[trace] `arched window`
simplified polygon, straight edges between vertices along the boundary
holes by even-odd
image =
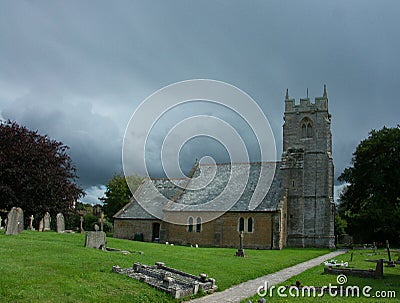
[[[188,219],[188,232],[193,232],[193,219],[194,218],[190,217]]]
[[[196,222],[196,232],[199,232],[197,233],[201,232],[201,218],[199,217],[197,217]]]
[[[250,218],[248,218],[248,226],[247,231],[249,232],[253,232],[253,220],[250,216]]]
[[[312,138],[313,134],[312,136],[312,127],[311,123],[308,123],[307,126],[307,138]]]
[[[302,138],[306,138],[307,134],[307,128],[306,124],[302,124]]]
[[[240,217],[239,222],[239,232],[244,231],[244,218],[242,217]]]
[[[306,118],[302,120],[301,125],[301,138],[312,138],[313,136],[313,129],[312,122],[307,118]]]

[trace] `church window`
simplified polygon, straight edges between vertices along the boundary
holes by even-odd
[[[311,123],[308,123],[307,126],[307,138],[312,138],[312,127]]]
[[[302,138],[306,138],[307,134],[307,128],[306,124],[303,124],[302,127]]]
[[[307,118],[305,118],[301,123],[301,138],[305,139],[306,138],[312,138],[313,136],[313,127],[311,121]]]
[[[188,220],[188,232],[193,232],[193,217],[189,217]]]
[[[196,232],[199,232],[197,233],[201,232],[201,227],[202,223],[201,222],[201,218],[199,217],[197,217],[196,222]]]
[[[249,217],[251,218],[248,218],[248,226],[247,231],[249,232],[253,232],[253,218]]]
[[[239,222],[239,232],[242,231],[244,231],[244,218],[242,217],[240,217]]]

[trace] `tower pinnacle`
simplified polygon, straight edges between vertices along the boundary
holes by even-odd
[[[289,100],[289,98],[288,87],[286,90],[286,95],[285,99],[288,100]]]
[[[323,97],[326,98],[327,98],[326,84],[324,84],[324,88]]]

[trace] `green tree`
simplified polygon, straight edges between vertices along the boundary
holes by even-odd
[[[387,238],[393,243],[400,244],[400,234],[400,126],[393,128],[384,128],[378,131],[374,130],[370,132],[369,137],[360,143],[353,154],[352,162],[352,166],[345,169],[338,179],[348,184],[341,194],[339,209],[340,216],[347,221],[347,231],[355,237],[355,240],[366,242],[379,241],[384,242]]]
[[[335,229],[335,235],[337,236],[341,236],[345,234],[346,232],[347,224],[346,220],[342,218],[339,214],[336,214],[334,219]]]
[[[131,189],[130,189],[127,183],[125,176],[121,174],[113,176],[106,186],[105,197],[99,198],[103,203],[103,207],[104,213],[110,221],[113,221],[113,217],[123,206],[127,204],[132,196],[131,188],[134,191],[142,182],[143,178],[136,176],[129,176],[128,178]]]
[[[67,153],[68,147],[62,143],[39,134],[38,131],[32,131],[11,121],[0,122],[0,209],[8,210],[14,207],[21,207],[25,213],[25,218],[34,215],[37,219],[43,216],[47,210],[53,217],[59,212],[68,213],[72,208],[73,202],[84,195],[83,189],[76,185],[77,173],[71,159]]]

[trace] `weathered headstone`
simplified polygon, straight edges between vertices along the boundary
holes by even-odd
[[[44,223],[43,218],[42,218],[39,223],[39,226],[38,231],[41,232],[43,231],[43,227]]]
[[[391,259],[390,249],[389,242],[390,241],[386,240],[386,244],[388,257],[388,261],[386,267],[395,267],[395,265],[393,261]]]
[[[106,233],[101,231],[91,231],[93,232],[88,232],[86,233],[85,242],[85,247],[89,247],[99,249],[103,249],[103,251],[106,247]]]
[[[99,227],[96,223],[94,226],[95,231],[99,231]]]
[[[65,231],[65,222],[64,215],[62,213],[58,213],[56,217],[57,228],[57,232],[60,233],[64,233]]]
[[[2,224],[2,218],[0,215],[0,230],[3,229]]]
[[[33,224],[34,216],[32,215],[29,217],[30,221],[28,229],[31,230],[35,230],[34,226],[33,228]]]
[[[104,214],[102,211],[100,221],[100,230],[103,231],[104,219]]]
[[[23,223],[24,219],[23,216],[23,212],[21,208],[13,207],[9,213],[8,212],[7,222],[6,235],[10,234],[13,235],[17,235],[21,232],[23,231]]]
[[[84,232],[83,227],[83,222],[84,220],[82,214],[80,217],[80,233],[83,233]]]
[[[43,231],[49,231],[51,230],[50,226],[51,220],[50,214],[47,212],[46,212],[43,219],[44,223],[44,226]]]

